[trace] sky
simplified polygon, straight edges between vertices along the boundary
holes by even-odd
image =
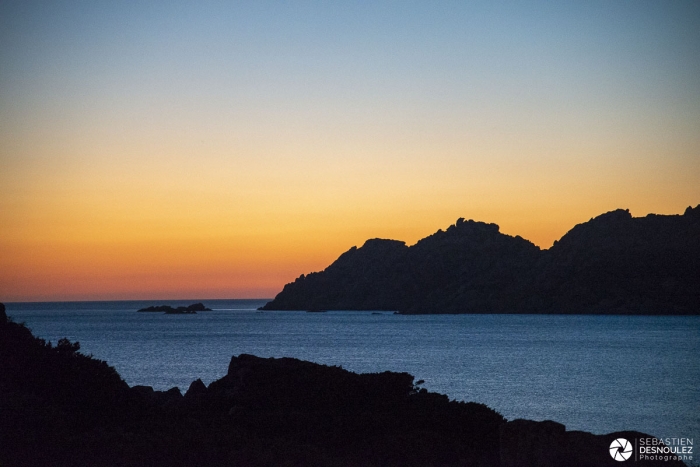
[[[271,298],[298,275],[323,269],[346,250],[371,238],[392,238],[412,243],[463,218],[500,224],[501,232],[524,237],[545,249],[575,225],[612,209],[627,208],[634,215],[677,214],[700,203],[700,1],[473,2],[181,1],[4,1],[0,1],[0,301],[216,298]]]

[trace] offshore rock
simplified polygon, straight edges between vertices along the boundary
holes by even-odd
[[[181,306],[174,308],[168,305],[151,306],[137,310],[139,312],[163,312],[166,314],[195,314],[202,311],[212,311],[211,309],[206,307],[201,303],[197,303],[187,306]]]

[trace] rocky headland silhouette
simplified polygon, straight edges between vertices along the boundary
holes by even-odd
[[[390,310],[408,314],[427,313],[541,313],[588,314],[700,314],[700,206],[690,207],[681,215],[649,215],[634,219],[627,209],[608,212],[574,227],[550,248],[543,250],[524,238],[501,234],[497,225],[461,219],[444,231],[440,230],[409,247],[402,241],[378,239],[367,240],[361,248],[352,247],[323,271],[302,275],[283,289],[263,310]]]
[[[226,375],[206,386],[200,379],[193,382],[183,396],[178,388],[158,392],[147,386],[129,387],[109,364],[79,352],[80,345],[61,338],[56,345],[33,336],[28,327],[11,321],[0,303],[0,465],[11,467],[34,466],[303,466],[561,466],[608,466],[619,465],[609,454],[610,444],[617,438],[633,439],[651,436],[636,432],[620,432],[602,435],[566,430],[563,425],[550,421],[508,420],[484,404],[450,401],[445,395],[428,392],[407,373],[354,374],[339,367],[325,366],[290,358],[261,358],[249,355],[232,356]],[[641,466],[682,466],[679,461],[640,461]]]

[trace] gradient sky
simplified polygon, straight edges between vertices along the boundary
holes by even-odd
[[[700,1],[470,2],[252,2],[0,1],[0,301],[48,300],[272,297],[299,274],[324,268],[342,252],[373,237],[394,238],[411,243],[463,217],[499,224],[503,233],[522,236],[545,248],[576,224],[615,208],[629,208],[633,215],[681,213],[687,206],[700,204]]]

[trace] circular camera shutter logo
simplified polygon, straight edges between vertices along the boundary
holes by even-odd
[[[627,440],[623,438],[618,438],[611,443],[609,450],[611,457],[617,461],[625,461],[631,457],[633,450],[632,444]]]

